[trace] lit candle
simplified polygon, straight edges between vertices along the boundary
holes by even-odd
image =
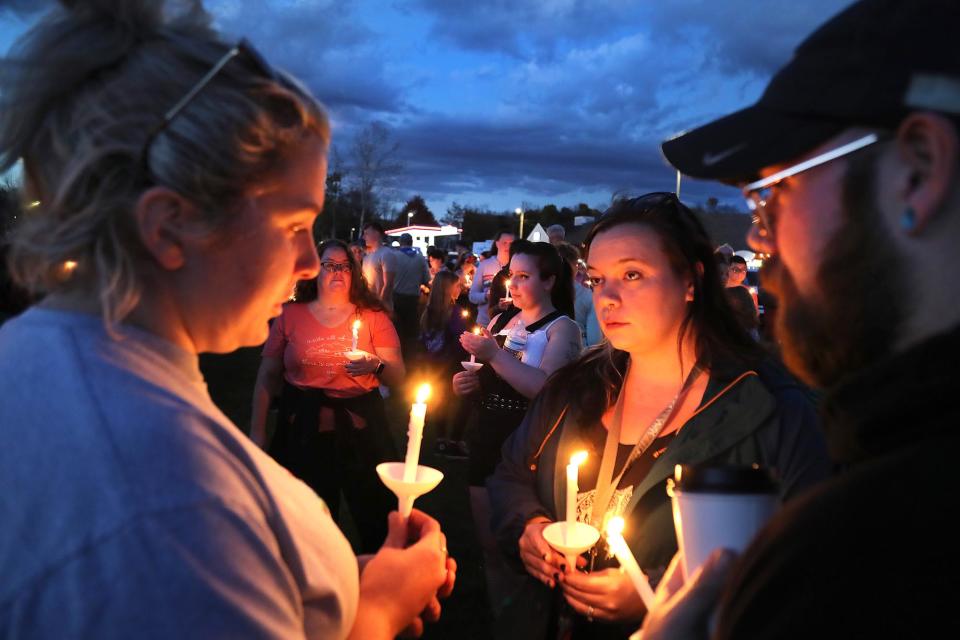
[[[578,491],[578,473],[579,467],[587,458],[587,451],[580,451],[572,455],[569,463],[566,468],[567,476],[566,509],[566,521],[571,523],[576,521],[576,502]]]
[[[468,318],[469,316],[470,315],[468,310],[464,309],[461,314],[464,319]]]
[[[479,327],[474,327],[473,331],[473,334],[478,336],[482,333]],[[470,361],[471,365],[476,363],[476,358],[475,354],[471,354]]]
[[[358,337],[360,325],[361,324],[359,319],[356,319],[352,325],[352,344],[351,351],[357,351],[358,343]]]
[[[505,302],[512,302],[511,291],[510,293],[511,280],[507,279],[505,282],[506,292]]]
[[[408,439],[403,476],[404,482],[414,482],[416,479],[426,411],[427,407],[426,401],[430,394],[431,389],[429,384],[423,384],[417,390],[415,402],[412,406],[408,426]]]
[[[606,528],[606,535],[608,544],[623,569],[628,575],[644,603],[648,611],[654,606],[654,593],[647,578],[638,565],[631,551],[627,545],[622,535],[624,524],[623,518],[618,516],[610,519]]]

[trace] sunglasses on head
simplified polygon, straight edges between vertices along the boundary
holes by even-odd
[[[274,81],[279,77],[276,72],[246,39],[241,39],[222,56],[187,92],[178,102],[165,113],[161,121],[151,129],[141,149],[140,158],[140,164],[145,174],[149,175],[149,151],[153,143],[159,134],[166,130],[178,115],[211,83],[230,61],[236,58],[242,59],[257,74]]]

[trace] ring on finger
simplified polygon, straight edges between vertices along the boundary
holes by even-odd
[[[593,622],[593,618],[594,608],[593,606],[589,606],[587,612],[587,616],[586,616],[588,621]]]

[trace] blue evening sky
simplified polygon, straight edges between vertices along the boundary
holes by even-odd
[[[850,0],[502,0],[354,0],[206,0],[219,28],[233,37],[247,36],[271,62],[301,78],[328,107],[334,124],[334,144],[346,159],[352,135],[372,120],[387,122],[400,144],[399,159],[405,167],[396,196],[401,202],[419,192],[439,217],[451,202],[502,210],[548,204],[605,206],[612,194],[674,189],[675,175],[660,155],[659,144],[666,137],[756,101],[771,74],[788,59],[793,48],[816,26],[847,5]],[[52,4],[51,0],[0,0],[0,50],[6,51],[17,36]],[[687,179],[681,188],[684,200],[699,203],[714,195],[725,202],[738,203],[734,189]]]

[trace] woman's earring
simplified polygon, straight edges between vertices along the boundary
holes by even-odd
[[[913,231],[916,225],[916,214],[912,207],[907,207],[901,215],[900,224],[902,230],[908,232]]]

